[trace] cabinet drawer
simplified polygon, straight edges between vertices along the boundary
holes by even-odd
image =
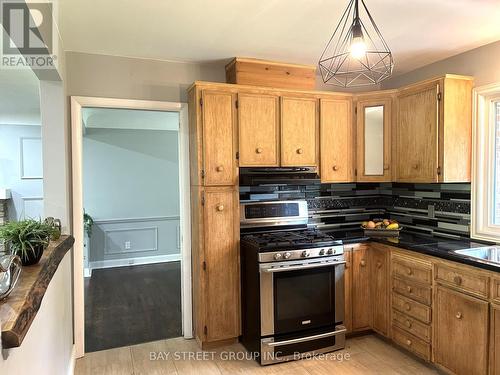
[[[393,277],[393,289],[394,291],[407,297],[414,300],[430,306],[432,298],[432,290],[430,286],[423,285],[415,283],[411,281]]]
[[[495,278],[491,279],[492,288],[491,289],[491,297],[495,302],[500,303],[500,278]]]
[[[437,264],[436,267],[435,277],[437,281],[443,284],[451,286],[458,289],[484,298],[488,298],[489,292],[489,279],[487,276],[480,274],[474,274],[455,267],[442,264]]]
[[[428,284],[430,285],[432,282],[432,268],[431,264],[427,264],[413,259],[396,256],[392,260],[392,266],[393,274],[401,277],[407,279]]]
[[[393,308],[410,316],[424,323],[431,323],[431,308],[418,302],[414,301],[410,299],[399,295],[393,292],[392,303]]]
[[[405,348],[414,353],[418,356],[428,361],[430,360],[431,352],[431,346],[427,343],[417,337],[395,327],[394,326],[393,333],[393,340],[398,344]]]
[[[413,318],[402,313],[394,309],[392,317],[393,321],[393,325],[410,333],[414,335],[427,342],[430,342],[431,336],[431,326],[422,323]]]

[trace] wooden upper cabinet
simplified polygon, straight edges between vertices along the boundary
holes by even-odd
[[[357,111],[356,121],[357,125],[357,181],[364,182],[390,182],[392,177],[391,158],[392,147],[391,135],[391,131],[393,111],[391,94],[378,94],[373,96],[364,96],[358,100],[356,105]]]
[[[488,302],[439,286],[436,286],[434,307],[435,313],[434,361],[448,370],[459,375],[476,375],[488,373],[488,338],[489,306]]]
[[[238,96],[238,115],[239,137],[239,163],[240,167],[269,166],[279,166],[279,97],[270,95],[240,93]]]
[[[372,280],[371,284],[372,312],[372,328],[379,333],[388,337],[389,325],[389,270],[390,249],[387,247],[376,245],[372,245],[369,250],[371,258],[370,264],[371,268],[371,274]]]
[[[352,114],[351,99],[320,99],[320,170],[321,180],[323,183],[344,182],[351,182],[354,180],[353,171],[353,150],[354,146],[353,137]]]
[[[240,319],[239,268],[239,248],[238,244],[239,232],[239,207],[237,192],[234,187],[205,188],[203,211],[204,260],[206,265],[203,271],[205,307],[204,327],[204,341],[210,342],[239,337],[240,333],[239,323]]]
[[[231,92],[204,90],[202,92],[202,138],[203,146],[202,156],[203,164],[203,184],[206,186],[229,185],[237,185],[237,171],[235,141],[235,97]]]
[[[420,182],[424,183],[445,182],[470,182],[472,111],[472,81],[469,77],[452,76],[448,75],[443,78],[424,82],[401,89],[398,96],[398,123],[396,129],[397,136],[396,167],[396,181],[403,182]]]
[[[281,100],[281,166],[317,166],[318,162],[318,137],[317,100],[313,98],[289,97],[283,96]]]
[[[440,88],[437,82],[420,86],[416,89],[399,95],[399,112],[397,134],[397,181],[406,182],[438,182],[438,114],[438,95]]]

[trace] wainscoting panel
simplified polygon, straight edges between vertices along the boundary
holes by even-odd
[[[122,218],[99,220],[95,220],[90,239],[89,258],[90,268],[98,268],[106,266],[117,266],[121,265],[151,263],[156,259],[160,261],[171,261],[180,259],[180,246],[179,233],[180,220],[179,216],[163,216],[161,217]]]

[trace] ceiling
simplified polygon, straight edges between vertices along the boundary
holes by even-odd
[[[90,53],[191,62],[203,62],[225,60],[235,56],[263,58],[299,63],[316,64],[349,0],[219,0],[215,1],[201,0],[140,0],[61,0],[61,33],[66,50]],[[419,67],[500,39],[500,0],[409,0],[405,1],[385,0],[364,0],[395,56],[395,74],[400,74]]]

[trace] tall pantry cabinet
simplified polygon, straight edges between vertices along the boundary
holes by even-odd
[[[218,91],[214,89],[204,89],[194,86],[189,92],[191,178],[192,245],[193,315],[195,337],[203,349],[233,341],[240,335],[239,244],[239,220],[238,175],[236,135],[236,96],[233,92]]]

